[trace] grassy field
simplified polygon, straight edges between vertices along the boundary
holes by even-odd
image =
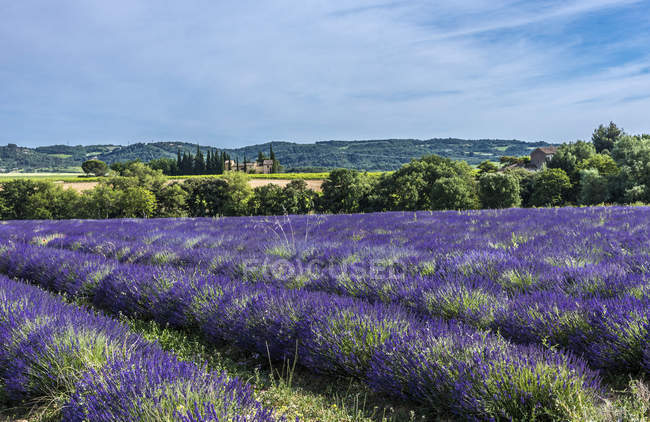
[[[0,175],[0,182],[19,179],[26,179],[44,181],[75,183],[95,182],[102,179],[99,177],[88,177],[80,173],[6,173]],[[284,180],[321,180],[327,178],[329,173],[324,172],[320,173],[288,173],[266,174],[254,174],[247,175],[250,179],[275,180],[279,179]],[[222,177],[222,175],[180,175],[176,176],[167,176],[167,180],[183,180],[193,178],[205,178]],[[383,174],[380,172],[367,173],[373,175],[378,175]]]

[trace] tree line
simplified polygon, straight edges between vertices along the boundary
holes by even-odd
[[[103,178],[95,188],[80,193],[53,183],[29,180],[12,180],[0,184],[0,219],[39,219],[145,217],[185,217],[299,214],[314,212],[335,213],[493,208],[576,205],[650,203],[650,135],[628,135],[611,123],[595,129],[590,142],[581,141],[563,144],[541,170],[533,172],[524,167],[526,160],[514,158],[523,166],[511,166],[504,170],[494,163],[484,162],[474,169],[465,162],[431,155],[410,162],[396,171],[378,176],[354,170],[340,169],[332,171],[322,185],[322,192],[314,192],[303,180],[296,180],[283,187],[271,184],[251,189],[243,172],[224,171],[223,177],[187,179],[183,182],[168,182],[161,169],[138,162],[114,165],[112,175]],[[512,163],[514,159],[504,159],[505,163]]]
[[[216,149],[209,149],[205,156],[198,145],[195,154],[178,150],[176,159],[167,158],[163,158],[152,160],[148,164],[151,168],[161,170],[164,175],[219,175],[229,171],[242,171],[247,174],[255,169],[246,167],[249,162],[246,156],[243,157],[242,166],[240,166],[239,157],[232,160],[230,154],[225,151],[220,151]],[[276,173],[280,171],[280,163],[276,158],[271,144],[268,158],[263,152],[259,151],[256,161],[260,166],[267,159],[272,160],[273,164],[270,170],[271,173]]]

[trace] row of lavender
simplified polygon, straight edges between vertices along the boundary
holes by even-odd
[[[211,373],[191,363],[181,362],[157,346],[128,331],[124,326],[109,318],[91,313],[69,304],[35,287],[0,276],[0,403],[7,405],[27,404],[56,407],[65,421],[167,420],[192,421],[274,421],[273,413],[254,400],[252,389],[235,378],[229,379],[223,374]]]
[[[206,276],[191,274],[174,268],[124,264],[96,255],[23,244],[7,245],[0,258],[0,271],[11,276],[27,279],[49,289],[84,298],[98,308],[195,330],[214,343],[233,342],[244,348],[279,359],[293,357],[296,347],[301,364],[315,371],[359,377],[379,391],[429,404],[432,409],[453,413],[464,419],[482,419],[497,418],[528,420],[534,417],[563,420],[580,415],[597,402],[601,389],[598,376],[578,358],[538,347],[513,345],[501,337],[460,323],[418,316],[398,305],[375,303],[330,294],[259,283],[244,283],[221,276]]]
[[[395,303],[411,311],[427,317],[461,320],[478,328],[497,330],[515,343],[555,344],[586,358],[593,367],[615,373],[646,373],[650,367],[648,345],[650,315],[648,267],[650,260],[650,211],[646,208],[600,208],[431,213],[395,213],[348,216],[292,217],[288,219],[263,219],[257,218],[98,222],[22,223],[22,227],[0,230],[1,235],[16,242],[46,243],[49,247],[87,250],[124,261],[161,262],[195,273],[214,273],[235,279],[356,297],[371,302]]]

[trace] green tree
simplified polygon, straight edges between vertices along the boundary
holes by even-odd
[[[380,179],[377,187],[379,199],[383,198],[384,203],[380,208],[394,210],[426,210],[454,208],[475,208],[478,204],[477,188],[473,170],[466,162],[459,162],[433,155],[429,155],[417,160],[413,160],[390,175]],[[448,194],[452,193],[448,186],[448,179],[434,188],[434,184],[441,178],[449,179],[450,178],[459,183],[456,194],[462,193],[467,196],[463,206],[460,202],[449,202],[449,197],[441,194],[442,187]]]
[[[483,208],[506,208],[519,206],[521,202],[519,181],[516,176],[508,173],[485,173],[479,179],[479,197]]]
[[[286,213],[283,202],[283,189],[276,184],[268,184],[266,185],[260,186],[253,189],[253,196],[251,199],[251,205],[250,207],[254,215],[282,215]]]
[[[262,151],[260,151],[258,152],[257,163],[260,165],[262,165],[264,160],[266,159],[266,158]]]
[[[161,170],[153,169],[141,162],[130,162],[120,172],[120,176],[115,176],[101,181],[100,183],[105,183],[119,190],[124,190],[129,187],[142,187],[156,194],[166,184],[166,179]]]
[[[178,182],[175,182],[165,186],[161,189],[156,197],[156,204],[155,217],[183,217],[187,215],[186,204],[188,193]]]
[[[564,204],[567,193],[571,190],[572,186],[571,182],[564,170],[557,168],[548,168],[538,172],[535,176],[531,198],[531,205],[536,206],[558,206]]]
[[[639,136],[633,136],[623,135],[616,143],[610,153],[621,171],[610,178],[610,191],[611,199],[619,203],[626,202],[634,202],[639,201],[650,202],[650,138]]]
[[[224,215],[224,204],[229,200],[228,183],[224,180],[220,178],[211,178],[209,179],[188,179],[183,183],[183,187],[188,193],[186,204],[189,215],[193,217],[220,216]]]
[[[402,169],[392,174],[383,174],[378,181],[377,186],[372,195],[372,210],[377,211],[400,210],[418,210],[430,208],[429,192],[427,190],[427,183],[425,179],[424,165],[420,163],[411,163],[408,169]]]
[[[355,170],[343,169],[338,169],[332,171],[322,185],[321,209],[326,212],[339,213],[352,213],[364,211],[371,189],[371,185],[366,174],[361,173]]]
[[[133,218],[145,218],[152,217],[156,208],[156,197],[152,192],[141,186],[137,186],[133,187],[129,187],[119,193],[118,200],[118,206],[120,210],[120,217]]]
[[[309,188],[307,184],[304,180],[293,180],[282,189],[283,205],[285,212],[289,214],[305,214],[314,210],[316,205],[317,193]]]
[[[601,124],[594,131],[592,135],[592,142],[595,148],[596,152],[600,153],[604,151],[611,151],[618,140],[624,134],[623,130],[617,127],[611,120],[607,127]]]
[[[17,179],[1,183],[0,196],[0,216],[2,220],[27,219],[30,212],[29,207],[29,197],[35,194],[39,188],[39,185],[44,182],[37,182],[27,179]]]
[[[486,161],[481,162],[477,167],[479,171],[479,174],[492,173],[496,173],[499,169],[499,167],[494,163],[488,160],[484,160]]]
[[[530,162],[530,156],[523,156],[519,157],[509,156],[501,156],[500,159],[500,163],[504,165],[505,166],[507,166],[515,164],[519,166],[525,166],[529,164]]]
[[[32,219],[70,219],[79,217],[80,195],[73,189],[65,189],[62,186],[47,182],[40,185],[36,192],[28,198],[27,208],[28,212],[25,218]]]
[[[94,160],[88,160],[82,163],[82,169],[87,175],[91,174],[98,177],[107,175],[108,170],[108,166],[104,161],[98,160],[92,159]]]
[[[155,159],[148,162],[147,164],[151,169],[155,170],[159,170],[165,175],[174,175],[178,174],[177,160],[172,159],[168,158],[158,158],[160,159]]]
[[[532,198],[535,175],[535,173],[531,171],[527,170],[523,168],[514,168],[506,171],[505,173],[516,178],[519,184],[520,196],[521,199],[520,204],[521,206],[528,207],[532,206],[531,200]]]
[[[619,170],[618,166],[614,160],[611,155],[603,154],[598,153],[593,155],[587,159],[583,160],[579,163],[578,162],[578,167],[580,170],[593,169],[597,170],[600,175],[607,176],[616,174]]]
[[[467,181],[457,175],[450,177],[441,177],[434,182],[431,188],[431,197],[433,198],[432,209],[439,210],[456,210],[473,209],[478,208],[478,199],[473,186],[468,185]]]
[[[581,167],[580,163],[590,160],[593,155],[595,155],[595,150],[592,144],[584,141],[578,141],[574,143],[564,144],[560,146],[547,165],[548,168],[562,169],[566,173],[570,180],[571,184],[571,189],[565,193],[565,200],[574,203],[578,201],[580,174]]]
[[[198,175],[205,174],[206,166],[204,156],[200,149],[200,148],[197,144],[197,149],[195,157],[194,155],[193,169],[193,173]]]
[[[271,144],[270,143],[269,149],[270,147],[269,155],[270,153],[270,158],[268,159],[272,160],[272,164],[271,173],[278,173],[280,170],[280,164],[278,160],[277,160]]]
[[[581,171],[580,184],[580,189],[579,202],[583,205],[594,205],[603,203],[608,200],[608,182],[606,177],[600,174],[598,170],[593,168],[589,168]]]
[[[183,187],[188,193],[186,202],[189,215],[194,217],[213,216],[229,216],[246,215],[250,214],[248,207],[248,203],[252,195],[252,191],[248,183],[248,179],[244,174],[235,172],[228,172],[224,178],[196,179],[189,179],[184,182]]]
[[[248,202],[252,196],[252,190],[248,182],[248,178],[245,174],[237,172],[229,172],[224,175],[224,179],[228,184],[228,191],[230,196],[230,200],[226,205],[224,215],[249,215]]]
[[[114,189],[109,185],[101,183],[89,191],[84,191],[81,196],[81,205],[80,210],[82,218],[101,219],[117,218],[121,216],[120,203],[121,192]]]
[[[79,195],[72,189],[65,189],[61,186],[48,181],[19,180],[6,181],[0,185],[0,218],[4,220],[12,219],[59,219],[74,218],[79,216]]]

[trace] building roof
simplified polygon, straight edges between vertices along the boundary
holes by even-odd
[[[540,147],[535,150],[536,152],[537,150],[541,151],[546,154],[553,154],[558,151],[558,147],[553,146],[549,146],[547,147]]]

